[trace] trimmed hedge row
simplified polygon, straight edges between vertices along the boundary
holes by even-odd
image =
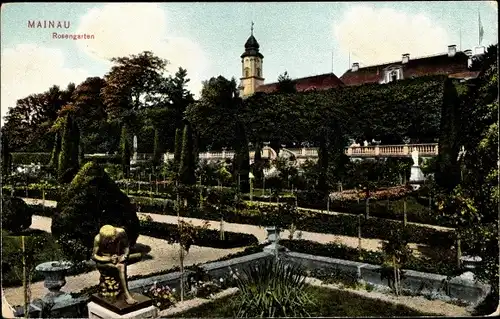
[[[32,163],[36,163],[34,164],[40,163],[41,165],[45,165],[49,164],[51,156],[51,153],[40,152],[40,153],[19,152],[10,153],[12,154],[12,163],[15,164],[23,164],[28,165]]]
[[[254,235],[224,231],[225,240],[221,240],[219,230],[205,229],[196,234],[196,236],[193,240],[193,245],[217,248],[225,249],[243,247],[258,244],[258,240]],[[141,222],[141,234],[144,235],[162,239],[176,241],[179,236],[178,226],[174,224],[168,224],[164,223],[147,221],[148,222]]]
[[[224,231],[225,239],[220,241],[220,235],[218,230],[206,229],[198,233],[198,236],[194,240],[193,245],[208,247],[225,249],[249,246],[256,244],[258,244],[258,239],[253,235],[243,233],[239,233]],[[171,240],[178,237],[178,226],[174,224],[170,224],[148,221],[147,222],[141,221],[141,227],[140,234],[153,237],[167,240]],[[41,205],[30,205],[36,215],[48,217],[52,217],[56,208],[52,207],[44,207]]]

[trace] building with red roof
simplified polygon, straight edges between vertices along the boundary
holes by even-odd
[[[394,81],[431,75],[447,75],[452,78],[463,79],[477,78],[478,72],[469,69],[474,55],[484,54],[485,47],[476,47],[474,54],[472,50],[458,51],[455,45],[449,45],[447,52],[429,56],[412,58],[408,53],[402,55],[401,60],[375,65],[360,67],[358,62],[353,63],[351,68],[344,73],[341,77],[337,77],[333,72],[314,76],[292,79],[297,91],[324,90],[347,86],[353,86],[371,83],[385,84]],[[263,69],[263,61],[264,57],[259,50],[260,46],[254,36],[252,23],[252,30],[251,35],[245,44],[245,52],[241,55],[242,63],[242,75],[239,89],[241,97],[246,97],[256,92],[270,93],[277,90],[278,82],[264,84]]]

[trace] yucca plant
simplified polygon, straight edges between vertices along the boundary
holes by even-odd
[[[241,275],[237,275],[236,281],[239,289],[239,293],[235,300],[235,317],[310,317],[308,309],[315,304],[309,292],[305,282],[305,277],[302,270],[297,266],[289,265],[280,260],[268,260],[264,264],[246,269],[242,270]]]

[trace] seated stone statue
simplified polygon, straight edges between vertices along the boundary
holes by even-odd
[[[137,302],[132,296],[128,288],[127,280],[126,263],[129,259],[129,245],[127,235],[124,229],[110,225],[106,225],[100,228],[99,234],[95,236],[92,259],[96,262],[97,268],[101,274],[100,281],[100,289],[101,295],[108,297],[117,297],[123,294],[127,304],[133,304]]]

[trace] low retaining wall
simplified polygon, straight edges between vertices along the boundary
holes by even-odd
[[[403,275],[401,279],[401,284],[403,289],[416,295],[422,295],[447,301],[452,300],[459,300],[471,306],[476,305],[484,299],[490,290],[490,286],[466,278],[458,277],[448,279],[446,276],[409,270],[403,270]],[[385,290],[390,289],[389,280],[381,278],[381,266],[327,257],[318,256],[282,250],[279,256],[291,263],[298,264],[309,270],[321,270],[337,269],[342,272],[355,274],[359,281],[371,284],[380,289]],[[262,252],[222,261],[207,263],[199,266],[214,278],[226,277],[231,269],[235,271],[257,265],[269,259],[275,258],[274,251]],[[168,285],[172,288],[179,288],[181,275],[180,271],[171,273],[133,280],[129,282],[129,289],[134,292],[141,293],[144,288],[148,288],[155,283],[162,285]],[[68,318],[87,317],[87,298],[81,297],[68,300],[63,303],[54,305],[51,317]],[[40,311],[32,306],[30,317],[37,317]],[[16,316],[23,316],[22,309],[16,309]],[[193,271],[185,270],[185,279]]]
[[[401,284],[402,289],[413,294],[425,296],[446,301],[457,300],[465,303],[470,306],[474,306],[481,302],[488,294],[491,288],[490,286],[473,280],[461,277],[457,277],[449,278],[443,275],[407,270],[403,269],[402,273]],[[381,266],[326,257],[317,256],[294,252],[285,252],[282,256],[291,262],[300,265],[309,270],[320,270],[337,269],[343,272],[355,274],[360,282],[368,283],[382,289],[388,289],[392,286],[388,279],[382,279],[382,267]]]

